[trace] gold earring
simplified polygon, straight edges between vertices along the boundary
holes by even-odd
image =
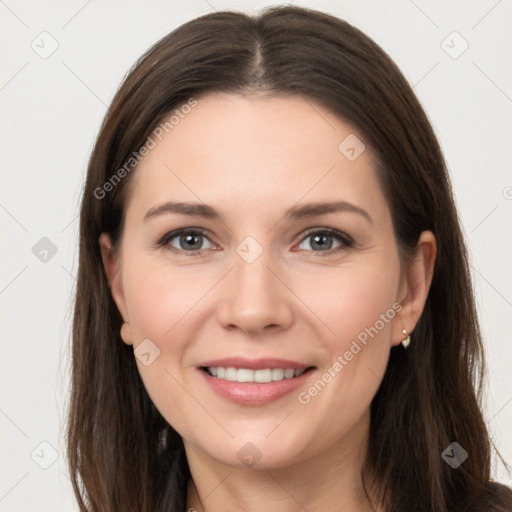
[[[410,335],[408,335],[406,330],[404,328],[402,331],[405,337],[404,338],[401,342],[401,343],[406,350],[409,345],[411,340],[410,339]]]

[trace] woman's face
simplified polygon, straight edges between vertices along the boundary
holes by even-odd
[[[389,207],[378,183],[370,151],[351,127],[312,101],[300,97],[278,98],[213,94],[198,99],[197,105],[161,133],[134,174],[125,214],[125,227],[117,257],[108,252],[108,236],[101,236],[105,264],[115,299],[126,323],[122,339],[134,346],[137,365],[149,395],[161,414],[182,435],[188,452],[225,464],[240,466],[279,467],[321,454],[337,446],[353,446],[366,435],[369,423],[369,406],[384,374],[391,345],[401,342],[403,328],[413,330],[403,302],[408,293],[407,280],[402,278]]]

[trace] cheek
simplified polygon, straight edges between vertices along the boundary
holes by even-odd
[[[123,284],[135,349],[144,339],[149,339],[156,345],[158,356],[148,365],[136,357],[136,363],[143,382],[152,402],[169,424],[183,435],[196,430],[194,426],[194,418],[199,418],[203,412],[187,392],[182,371],[182,364],[191,335],[190,320],[199,300],[211,286],[212,277],[194,277],[190,271],[159,264],[155,265],[155,259],[140,256],[124,261],[123,272]]]
[[[197,267],[178,267],[169,265],[160,259],[148,257],[139,257],[127,261],[123,269],[123,283],[128,312],[132,326],[133,333],[138,335],[134,340],[136,345],[141,339],[148,338],[162,341],[170,337],[179,342],[173,334],[177,330],[179,325],[191,311],[198,307],[201,300],[218,279],[211,271],[207,272]]]
[[[324,283],[328,283],[323,294],[318,292],[323,280],[317,280],[315,288],[310,290],[308,304],[318,315],[327,328],[322,329],[323,335],[318,339],[326,356],[326,363],[319,373],[318,380],[307,389],[303,389],[299,401],[308,413],[321,417],[332,413],[332,409],[350,412],[343,415],[343,419],[332,429],[343,430],[369,406],[379,386],[387,365],[390,349],[392,326],[397,320],[397,315],[401,308],[396,295],[398,287],[400,270],[399,263],[390,261],[341,269],[328,277]],[[303,294],[309,285],[304,281]]]
[[[197,266],[173,266],[144,255],[136,255],[134,250],[132,258],[125,260],[123,267],[123,285],[135,348],[142,340],[149,339],[155,344],[159,351],[158,357],[147,366],[136,358],[137,366],[145,387],[153,403],[168,423],[185,437],[190,433],[198,430],[196,423],[198,418],[203,418],[203,423],[210,426],[209,434],[219,436],[219,441],[225,441],[222,429],[216,430],[217,424],[210,425],[209,418],[199,404],[188,391],[188,373],[185,361],[189,352],[189,347],[200,334],[203,323],[201,319],[208,302],[208,293],[219,281],[223,274]]]
[[[324,276],[320,273],[313,281],[310,277],[302,278],[302,285],[298,286],[300,296],[307,297],[307,304],[325,326],[324,342],[328,342],[331,352],[347,349],[347,343],[358,338],[363,341],[369,329],[376,338],[375,327],[382,334],[388,335],[398,307],[397,294],[399,279],[399,263],[376,261],[371,265],[361,263],[332,271]]]

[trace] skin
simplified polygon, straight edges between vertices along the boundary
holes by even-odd
[[[132,178],[121,243],[115,251],[107,234],[100,237],[104,265],[114,299],[126,323],[121,331],[124,342],[136,348],[145,339],[150,339],[161,353],[148,367],[136,359],[145,387],[159,411],[183,438],[193,481],[189,483],[188,508],[211,511],[371,511],[359,477],[368,437],[370,404],[384,374],[391,347],[404,339],[403,328],[412,333],[426,302],[436,253],[435,237],[429,232],[421,233],[413,265],[400,264],[388,204],[375,175],[373,158],[368,147],[355,161],[349,161],[337,148],[350,133],[365,138],[325,108],[299,97],[246,96],[214,93],[198,99],[198,105],[146,155]],[[197,368],[204,361],[228,356],[285,358],[316,366],[305,386],[269,404],[256,407],[237,405],[215,394]],[[308,404],[298,402],[298,393],[311,387],[351,345],[356,337],[396,304],[400,309]],[[284,212],[295,205],[343,200],[366,210],[372,221],[357,213],[345,211],[292,220],[284,219]],[[205,203],[222,213],[223,221],[166,212],[143,221],[146,211],[170,200]],[[197,241],[202,250],[194,256],[172,251],[187,248],[178,235],[162,248],[156,242],[167,233],[180,228],[204,228],[205,236]],[[327,238],[327,251],[315,245],[313,236],[328,226],[351,236],[357,244],[350,248],[335,238]],[[264,252],[250,264],[236,253],[236,248],[248,235],[254,238]],[[236,454],[250,441],[262,455],[254,467],[246,467]]]

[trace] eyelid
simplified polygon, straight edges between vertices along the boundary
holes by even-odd
[[[337,229],[324,226],[319,226],[315,227],[309,228],[302,233],[302,237],[301,241],[303,240],[312,234],[319,233],[323,234],[325,233],[339,236],[339,237],[344,239],[348,242],[354,243],[353,238],[344,232]]]
[[[181,254],[185,253],[187,256],[199,255],[206,250],[194,250],[188,251],[176,248],[170,245],[171,240],[184,234],[198,234],[202,236],[208,240],[212,245],[216,245],[213,241],[212,242],[207,234],[209,232],[203,228],[189,227],[184,228],[180,228],[166,233],[161,237],[160,237],[156,243],[157,247],[165,247],[169,250],[176,253]]]
[[[333,238],[337,238],[340,242],[341,246],[337,248],[324,251],[309,251],[320,255],[325,254],[335,254],[338,250],[347,249],[354,247],[357,245],[353,238],[347,234],[339,230],[334,228],[317,226],[317,227],[308,228],[302,235],[302,237],[298,243],[300,244],[313,234],[326,234],[333,237]]]
[[[300,244],[313,234],[327,234],[340,241],[341,246],[334,249],[330,249],[325,251],[306,251],[308,252],[328,255],[336,253],[340,250],[352,248],[357,245],[353,238],[347,234],[337,229],[324,226],[318,226],[309,228],[301,233],[301,238],[295,245]],[[203,228],[189,227],[176,229],[165,234],[157,241],[157,247],[167,247],[173,252],[180,253],[186,253],[187,256],[201,255],[206,249],[193,250],[189,251],[179,249],[168,244],[171,240],[183,234],[198,234],[206,238],[211,244],[216,245],[208,236],[208,231]]]

